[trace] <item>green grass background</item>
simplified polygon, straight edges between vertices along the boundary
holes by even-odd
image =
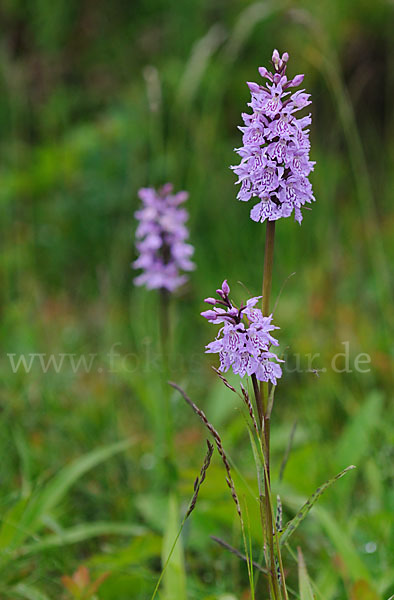
[[[284,288],[275,312],[282,349],[290,365],[277,390],[272,435],[275,491],[281,492],[286,520],[321,483],[351,463],[358,466],[327,493],[292,538],[292,549],[301,546],[319,598],[326,600],[386,600],[394,593],[393,540],[392,279],[394,218],[392,209],[393,171],[393,6],[389,1],[347,0],[252,2],[246,0],[128,1],[4,0],[1,5],[0,84],[1,327],[0,502],[0,598],[58,599],[90,597],[67,591],[61,577],[86,564],[93,580],[108,572],[96,595],[103,600],[149,599],[159,573],[163,541],[175,538],[178,515],[184,512],[203,459],[205,431],[176,393],[166,391],[160,356],[157,294],[133,287],[134,221],[138,187],[170,181],[189,192],[190,229],[197,269],[173,301],[171,378],[183,385],[220,431],[231,459],[240,495],[248,506],[255,559],[261,553],[253,465],[241,407],[210,369],[215,357],[203,355],[204,345],[214,337],[214,329],[199,316],[203,300],[227,277],[237,300],[260,293],[265,228],[249,220],[249,206],[237,202],[231,165],[238,159],[232,149],[242,143],[238,126],[250,94],[244,82],[258,79],[257,66],[267,65],[274,47],[290,53],[289,74],[305,73],[304,87],[312,94],[311,158],[318,163],[311,177],[317,202],[305,214],[301,228],[289,218],[277,225],[273,298]],[[170,567],[162,599],[248,599],[246,567],[209,539],[216,534],[240,548],[240,531],[219,460],[215,457],[195,510],[182,534],[183,551]],[[92,371],[64,369],[13,373],[7,353],[97,354]],[[166,396],[170,401],[177,474],[163,464]],[[282,484],[276,479],[294,420],[298,424],[293,448]],[[330,366],[333,355],[343,351],[348,341],[351,372],[336,373]],[[284,553],[290,588],[297,589],[297,564],[291,554]],[[356,372],[353,360],[361,352],[371,357],[369,373]],[[314,366],[328,369],[318,377],[307,370],[306,354],[318,354]],[[108,355],[112,347],[120,355],[111,366]],[[174,499],[169,513],[167,498],[170,488]],[[294,371],[297,352],[302,368]]]

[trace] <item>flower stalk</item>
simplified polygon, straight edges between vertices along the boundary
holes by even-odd
[[[170,294],[168,290],[164,288],[160,288],[159,293],[159,302],[160,324],[160,343],[162,356],[163,358],[164,370],[167,371],[169,367],[171,329],[170,324]]]
[[[277,573],[277,564],[281,565],[275,542],[275,529],[270,486],[270,419],[273,402],[273,396],[277,380],[282,374],[280,366],[281,361],[272,351],[271,346],[277,346],[278,342],[271,333],[277,328],[272,323],[272,315],[264,315],[261,309],[255,307],[262,297],[255,297],[238,307],[229,299],[230,287],[225,279],[220,289],[215,290],[219,299],[209,297],[204,301],[213,307],[201,313],[211,323],[222,325],[215,340],[206,346],[206,352],[219,353],[220,359],[219,375],[230,389],[234,390],[220,374],[232,368],[233,372],[243,377],[248,374],[252,380],[258,416],[257,423],[254,419],[253,408],[245,388],[241,387],[257,436],[263,473],[259,481],[260,508],[264,542],[264,551],[271,600],[282,600],[279,579]],[[268,246],[269,259],[266,263],[265,275],[272,279],[272,265],[274,236],[270,235]],[[263,385],[271,384],[270,393],[265,393],[264,400],[259,382]],[[281,571],[280,582],[285,581]]]
[[[280,600],[282,597],[280,586],[283,590],[287,599],[287,594],[282,561],[279,544],[275,544],[275,538],[276,528],[274,525],[274,518],[271,492],[270,469],[270,420],[274,399],[274,392],[275,388],[267,382],[261,382],[259,392],[264,412],[263,416],[262,439],[262,444],[265,464],[264,475],[264,483],[265,495],[263,501],[263,510],[265,513],[265,521],[268,525],[264,528],[265,538],[265,543],[269,549],[269,577],[271,580],[269,585],[271,600]],[[275,232],[275,221],[268,220],[266,226],[266,231],[262,289],[262,312],[263,316],[269,316],[270,312],[269,308],[272,284]],[[280,580],[281,586],[279,584],[277,565],[279,566]],[[256,405],[258,400],[256,396]]]
[[[243,146],[235,150],[242,160],[239,164],[232,167],[241,185],[237,198],[245,203],[254,197],[259,201],[250,211],[250,218],[257,223],[267,221],[266,230],[262,289],[262,296],[251,298],[237,307],[230,298],[230,288],[226,279],[216,293],[219,299],[211,297],[204,299],[211,308],[201,313],[208,321],[221,327],[215,339],[206,346],[206,353],[219,353],[220,363],[218,374],[228,388],[237,393],[235,388],[220,374],[231,370],[241,377],[250,376],[255,398],[255,407],[246,389],[241,385],[242,396],[251,420],[249,431],[257,468],[261,521],[263,533],[263,546],[270,600],[288,600],[279,536],[281,528],[281,505],[278,499],[278,520],[275,519],[271,490],[270,465],[270,427],[277,379],[282,376],[281,360],[271,349],[279,344],[271,332],[277,328],[272,322],[273,316],[270,311],[276,220],[293,216],[300,225],[303,218],[301,209],[315,200],[309,178],[315,163],[309,159],[310,144],[308,127],[311,123],[311,114],[299,118],[296,114],[312,103],[304,89],[292,92],[305,78],[300,74],[288,80],[286,73],[289,56],[286,52],[281,57],[275,49],[272,56],[273,73],[260,66],[259,73],[265,81],[261,85],[249,81],[252,114],[243,113],[242,140]],[[248,569],[253,599],[255,594],[251,564],[248,560]],[[236,494],[224,459],[228,477],[227,482],[235,500]],[[240,507],[236,506],[243,526]],[[256,307],[262,297],[261,309]]]
[[[262,292],[262,308],[263,316],[269,316],[269,308],[272,283],[273,263],[275,232],[275,221],[267,221],[266,230],[263,277]]]
[[[163,390],[157,399],[157,411],[160,421],[155,447],[162,466],[162,487],[169,488],[176,475],[176,470],[174,457],[173,424],[168,387],[166,383],[169,377],[172,334],[170,319],[171,295],[188,280],[187,273],[196,267],[191,259],[195,248],[188,243],[189,233],[186,223],[188,219],[188,212],[183,206],[189,195],[185,190],[175,193],[172,183],[167,183],[158,189],[150,188],[141,188],[138,193],[142,206],[134,213],[138,223],[135,236],[138,255],[132,266],[143,271],[134,280],[135,285],[158,291],[159,337],[162,362],[162,378]]]
[[[163,389],[162,393],[163,401],[163,423],[164,434],[162,454],[163,456],[163,479],[165,483],[165,487],[170,487],[176,472],[175,454],[173,437],[173,422],[170,403],[170,392],[167,383],[170,373],[171,339],[172,341],[170,315],[171,293],[165,288],[160,288],[159,293],[160,333],[160,346],[162,361],[162,383]]]

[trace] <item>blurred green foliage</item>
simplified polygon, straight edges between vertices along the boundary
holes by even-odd
[[[239,125],[249,94],[245,81],[257,79],[257,66],[267,65],[274,47],[290,52],[289,73],[305,72],[305,86],[313,97],[312,158],[318,162],[312,179],[317,203],[305,213],[302,228],[288,219],[277,228],[273,298],[284,288],[275,312],[282,347],[291,368],[278,386],[273,428],[273,462],[279,467],[294,420],[299,424],[283,483],[276,483],[289,519],[318,485],[351,463],[359,467],[329,490],[294,536],[303,550],[309,574],[323,600],[386,600],[394,592],[392,510],[393,503],[392,357],[392,280],[394,218],[392,208],[394,137],[392,102],[394,92],[393,11],[390,1],[347,0],[252,2],[246,0],[126,1],[3,0],[1,4],[0,85],[0,190],[2,250],[0,268],[1,341],[0,500],[1,598],[69,598],[61,578],[87,565],[94,581],[107,572],[96,594],[101,600],[145,599],[151,595],[160,570],[162,535],[168,540],[166,492],[163,488],[163,375],[159,354],[156,294],[132,287],[134,213],[138,187],[171,181],[189,191],[190,230],[198,268],[172,305],[173,337],[171,377],[182,384],[223,434],[240,492],[247,498],[255,556],[260,553],[252,458],[240,406],[210,371],[211,357],[203,356],[203,347],[215,334],[199,315],[202,300],[227,276],[237,299],[260,292],[264,229],[248,219],[248,207],[235,201],[234,176],[227,167],[235,162],[234,147],[240,145]],[[196,508],[183,533],[189,599],[246,598],[247,574],[243,564],[209,540],[214,533],[240,547],[239,529],[218,459],[213,462]],[[171,394],[178,476],[171,485],[184,509],[204,454],[204,431],[175,394]],[[33,513],[39,497],[70,462],[130,437],[130,448],[75,478],[58,501],[45,505],[33,529],[29,524],[17,546],[13,531]],[[12,372],[8,353],[97,354],[91,372],[69,368]],[[332,356],[345,350],[348,341],[351,372],[335,372],[331,367]],[[285,555],[290,587],[298,590],[296,553]],[[354,361],[361,352],[371,357],[370,372],[358,373]],[[318,376],[308,371],[307,355],[320,353],[312,366],[328,370]],[[111,349],[120,355],[112,364]]]

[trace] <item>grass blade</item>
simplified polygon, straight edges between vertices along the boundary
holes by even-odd
[[[249,558],[238,550],[223,540],[215,536],[211,535],[211,539],[218,543],[222,547],[230,552],[246,563],[248,562]],[[266,575],[268,573],[267,569],[263,567],[258,563],[252,560],[252,564],[255,569]]]
[[[298,546],[298,566],[299,586],[300,600],[315,600],[316,597],[313,593],[311,583],[307,571],[303,555],[301,550]]]
[[[297,422],[296,420],[293,424],[286,449],[280,468],[279,475],[279,481],[282,481],[284,472],[292,449],[295,433],[297,426]]]
[[[125,440],[96,449],[86,454],[60,470],[45,487],[40,496],[40,507],[38,517],[51,511],[65,495],[71,486],[87,472],[91,469],[114,455],[127,449],[132,445],[133,441],[129,440]]]
[[[361,462],[368,454],[371,443],[371,438],[378,428],[382,418],[382,413],[384,404],[382,395],[378,392],[372,392],[365,402],[361,405],[349,421],[340,438],[335,453],[340,462],[339,467],[348,464],[361,464]],[[351,497],[351,482],[350,478],[341,485],[341,493],[342,501],[345,505],[345,499]]]
[[[21,583],[12,588],[12,591],[18,596],[27,600],[50,600],[48,596],[34,587],[26,584]]]
[[[366,567],[360,558],[350,538],[339,524],[327,511],[317,506],[315,514],[319,521],[320,521],[337,552],[341,557],[350,578],[354,581],[364,578],[367,582],[371,582],[371,577]]]
[[[191,55],[185,69],[179,88],[179,98],[180,102],[190,102],[193,98],[199,86],[205,72],[213,55],[227,37],[226,32],[222,25],[217,23],[213,25],[205,35],[194,44]]]
[[[280,544],[282,545],[287,542],[289,538],[294,532],[307,515],[313,506],[324,492],[336,481],[345,475],[349,471],[355,468],[355,465],[351,465],[320,486],[301,508],[293,519],[287,523],[280,535]]]
[[[43,488],[33,495],[18,520],[11,521],[11,512],[6,529],[0,531],[0,541],[3,540],[3,544],[0,548],[3,552],[2,561],[5,557],[4,550],[9,554],[20,546],[26,538],[37,532],[41,525],[43,517],[53,510],[75,482],[79,479],[89,470],[116,454],[125,450],[131,446],[133,442],[129,439],[96,449],[77,459],[70,464],[62,468]]]
[[[201,485],[205,480],[207,471],[210,465],[214,446],[207,439],[207,445],[208,449],[199,475],[196,479],[194,485],[194,492],[187,511],[178,529],[178,507],[176,497],[172,494],[169,499],[168,522],[163,541],[162,558],[163,567],[160,575],[153,592],[151,600],[155,598],[162,580],[164,581],[164,591],[167,599],[177,598],[186,600],[186,579],[184,562],[182,549],[179,543],[177,544],[186,521],[193,511],[195,507]],[[167,575],[167,568],[170,572]]]
[[[275,12],[283,9],[283,3],[278,1],[274,2],[264,2],[258,1],[247,6],[239,15],[225,49],[227,60],[233,62],[236,60],[245,45],[252,34],[254,29],[259,23],[264,21],[270,17]]]
[[[178,519],[179,515],[178,504],[175,497],[172,493],[169,499],[168,516],[168,520],[163,542],[163,552],[162,561],[164,565],[169,557],[168,565],[163,578],[163,597],[167,600],[175,599],[186,600],[186,581],[183,551],[183,546],[179,538],[170,558],[170,555],[174,538],[176,538],[179,527],[179,523]]]
[[[126,523],[97,522],[90,524],[81,524],[68,529],[58,534],[50,535],[36,542],[24,546],[20,550],[20,555],[31,555],[52,548],[60,547],[81,542],[94,537],[112,535],[120,535],[130,537],[144,535],[146,532],[145,528]]]
[[[2,554],[8,547],[12,541],[16,531],[19,527],[19,524],[28,503],[28,498],[24,497],[18,501],[7,511],[2,519],[2,524],[0,530],[0,554]]]

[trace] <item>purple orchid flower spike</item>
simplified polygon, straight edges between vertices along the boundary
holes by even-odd
[[[252,108],[252,114],[242,113],[244,126],[239,128],[243,134],[243,146],[235,150],[241,157],[240,164],[232,167],[241,185],[237,198],[242,201],[248,201],[252,198],[258,198],[259,202],[253,207],[250,213],[251,219],[257,222],[274,221],[294,214],[295,220],[301,223],[302,219],[301,207],[315,200],[308,177],[314,167],[314,162],[309,160],[310,141],[308,127],[311,123],[311,114],[301,118],[294,116],[298,111],[311,104],[310,95],[301,90],[292,94],[288,89],[300,86],[305,75],[297,75],[292,79],[287,79],[286,70],[289,57],[287,52],[281,56],[275,49],[272,56],[273,74],[264,67],[259,67],[259,73],[266,81],[264,85],[248,82],[247,84],[251,92],[251,102],[247,105]]]
[[[229,299],[230,289],[226,279],[220,288],[216,291],[221,299],[215,301],[212,297],[204,300],[215,307],[200,314],[213,324],[223,324],[216,339],[206,346],[206,353],[218,353],[220,358],[220,371],[227,372],[231,367],[234,373],[242,376],[255,374],[258,381],[271,381],[275,386],[282,373],[281,366],[277,363],[283,362],[270,350],[271,346],[278,346],[278,340],[272,336],[270,332],[279,328],[272,324],[272,315],[264,317],[260,309],[255,307],[261,297],[255,297],[248,300],[246,304],[238,308]]]
[[[193,246],[185,242],[190,234],[185,224],[188,218],[188,212],[179,206],[189,198],[187,192],[183,191],[173,194],[173,184],[167,183],[157,191],[152,188],[141,188],[138,194],[143,204],[142,208],[136,212],[135,216],[139,222],[136,233],[136,247],[140,254],[132,266],[136,269],[142,269],[143,273],[134,279],[135,285],[145,285],[149,289],[164,289],[172,292],[185,282],[188,277],[180,272],[194,270],[194,263],[190,260],[194,250]]]

